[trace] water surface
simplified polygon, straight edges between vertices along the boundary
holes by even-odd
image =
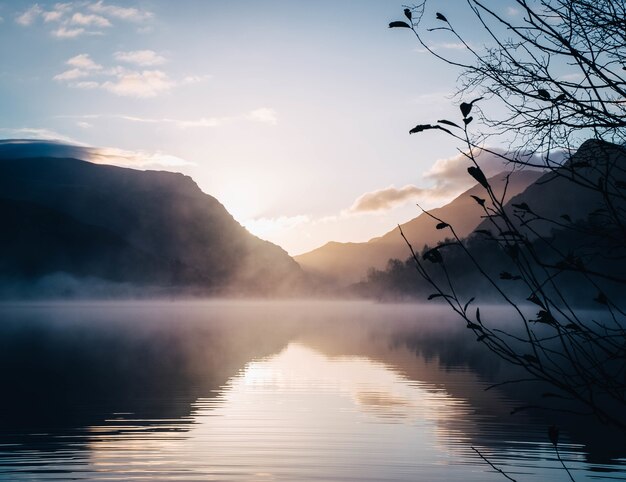
[[[0,402],[0,480],[51,480],[336,481],[507,480],[481,459],[475,449],[518,481],[569,480],[545,434],[551,422],[562,426],[561,456],[576,480],[626,479],[625,440],[602,428],[600,437],[585,420],[554,414],[521,412],[510,416],[511,411],[536,399],[533,387],[508,386],[485,391],[488,386],[515,376],[508,366],[485,353],[459,321],[442,308],[413,305],[379,305],[366,303],[261,302],[109,303],[6,305],[0,307],[0,351],[2,398]]]

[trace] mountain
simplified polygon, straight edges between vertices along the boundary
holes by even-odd
[[[182,174],[160,171],[142,171],[93,163],[71,158],[45,157],[21,157],[5,154],[0,156],[0,214],[3,225],[0,235],[0,275],[6,288],[13,281],[22,283],[61,273],[79,279],[93,279],[162,289],[189,290],[203,294],[224,293],[271,294],[304,286],[305,276],[297,263],[280,247],[253,236],[240,225],[215,198],[202,192],[191,178]]]
[[[345,285],[363,280],[369,268],[384,269],[389,259],[405,259],[410,256],[410,252],[397,227],[396,228],[384,235],[362,243],[346,243],[330,242],[319,248],[295,257],[295,259],[305,271],[326,277]],[[444,220],[455,228],[456,232],[462,237],[469,235],[481,222],[481,209],[470,196],[484,196],[484,189],[477,184],[443,207],[431,210],[432,214]],[[424,213],[402,225],[403,232],[415,250],[421,250],[425,244],[432,246],[443,239],[446,233],[435,229],[437,222]],[[539,171],[525,170],[511,173],[506,197],[514,196],[523,191],[542,175]],[[501,196],[504,186],[505,172],[490,178],[490,182]]]
[[[562,165],[542,175],[522,192],[509,199],[504,206],[511,224],[504,226],[500,217],[485,219],[462,241],[465,249],[459,249],[458,245],[444,245],[437,250],[445,261],[446,273],[442,271],[439,264],[425,260],[423,267],[438,286],[447,287],[449,279],[453,280],[455,292],[466,299],[474,298],[502,300],[488,276],[512,299],[526,301],[536,286],[540,286],[543,294],[558,302],[581,306],[606,304],[603,299],[623,300],[626,268],[626,251],[624,221],[626,198],[623,193],[626,183],[622,180],[626,167],[626,147],[596,140],[584,142],[576,153]],[[389,263],[384,269],[370,272],[366,280],[353,287],[360,296],[379,298],[427,298],[433,291],[432,286],[416,273],[414,260],[406,258]],[[522,282],[519,273],[532,278],[532,283]]]

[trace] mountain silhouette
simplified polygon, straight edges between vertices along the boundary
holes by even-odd
[[[384,269],[390,259],[405,259],[411,254],[398,228],[396,228],[382,236],[360,243],[348,243],[330,242],[319,248],[294,257],[303,269],[344,285],[354,283],[364,279],[369,268]],[[451,224],[462,238],[468,235],[481,223],[481,209],[470,196],[485,196],[482,187],[477,184],[443,207],[431,210],[432,214]],[[434,245],[445,238],[447,231],[435,230],[437,222],[424,213],[402,225],[403,232],[416,250],[421,250],[424,245]],[[513,196],[523,191],[541,176],[541,171],[525,170],[512,173],[507,190],[507,196]],[[507,173],[504,172],[488,179],[501,196]]]
[[[242,293],[271,294],[304,285],[304,276],[298,264],[280,247],[252,235],[239,224],[215,198],[202,192],[191,178],[181,174],[162,171],[143,171],[106,165],[99,165],[73,158],[45,157],[20,157],[13,151],[10,155],[0,155],[0,213],[4,222],[0,240],[0,276],[5,280],[34,280],[47,275],[62,273],[75,277],[96,278],[112,282],[197,290],[203,293]]]

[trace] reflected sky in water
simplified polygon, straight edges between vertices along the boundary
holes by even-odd
[[[0,362],[13,373],[1,375],[5,394],[0,405],[0,480],[239,480],[246,481],[297,480],[506,481],[478,457],[472,446],[518,480],[569,480],[557,461],[544,429],[555,420],[531,413],[508,415],[512,409],[526,402],[520,390],[484,389],[508,373],[507,367],[485,355],[460,324],[445,311],[434,307],[373,305],[358,303],[233,303],[19,306],[2,308]],[[598,443],[581,422],[561,418],[559,424],[573,429],[563,434],[562,455],[577,480],[626,479],[623,440],[605,435]]]

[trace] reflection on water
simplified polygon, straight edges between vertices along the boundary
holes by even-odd
[[[1,308],[0,355],[3,396],[0,405],[0,480],[292,480],[403,480],[506,480],[478,458],[473,446],[517,480],[569,480],[546,437],[544,428],[555,420],[525,413],[509,416],[510,409],[528,402],[520,391],[483,390],[493,382],[510,375],[506,366],[487,356],[445,310],[406,305],[400,307],[350,303],[209,303],[6,306]],[[598,441],[579,419],[572,423],[563,417],[558,424],[571,429],[564,436],[562,455],[577,480],[626,478],[626,450],[622,438],[604,435]]]

